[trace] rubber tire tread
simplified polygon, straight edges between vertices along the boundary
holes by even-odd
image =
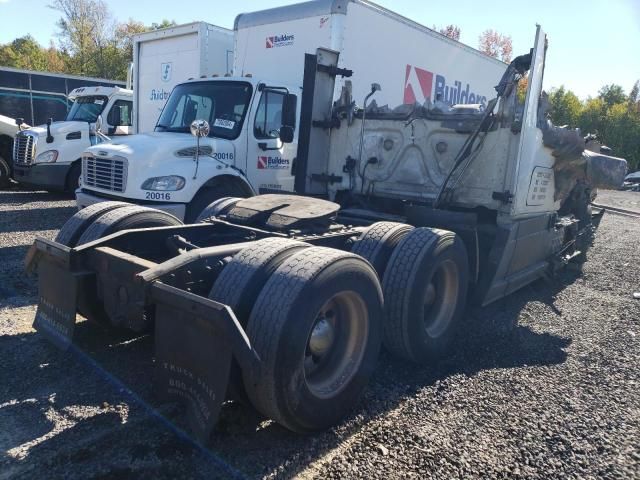
[[[285,238],[271,237],[253,242],[247,247],[238,252],[224,268],[215,281],[207,298],[230,306],[242,326],[246,328],[252,308],[263,286],[273,272],[291,255],[303,248],[308,248],[309,244]],[[250,404],[243,382],[241,369],[234,359],[229,377],[228,396],[245,404]]]
[[[197,192],[191,201],[187,204],[185,214],[185,223],[189,224],[196,223],[202,212],[212,203],[222,198],[242,196],[243,194],[240,188],[235,185],[219,185],[204,188]]]
[[[468,275],[468,262],[464,245],[459,237],[450,231],[424,227],[420,227],[415,229],[400,242],[392,255],[382,283],[385,301],[385,315],[383,340],[386,348],[392,353],[402,358],[418,363],[426,363],[440,357],[444,352],[437,352],[415,351],[411,344],[417,340],[410,330],[410,316],[413,312],[409,304],[416,277],[432,264],[425,265],[425,261],[432,257],[439,243],[451,237],[464,254],[464,271],[459,272],[461,283],[459,290],[458,303],[453,315],[452,328],[455,328],[466,303],[466,299]]]
[[[247,325],[251,311],[261,289],[270,276],[288,257],[300,249],[310,247],[308,244],[286,238],[270,237],[255,242],[238,252],[223,269],[211,288],[208,298],[231,307],[243,327]]]
[[[211,203],[199,214],[194,223],[203,223],[206,219],[220,215],[225,213],[229,210],[234,207],[237,202],[242,199],[239,197],[223,197],[216,200]]]
[[[11,172],[9,164],[0,156],[0,189],[6,188],[11,184],[10,177]]]
[[[382,306],[382,294],[377,275],[371,266],[357,255],[326,247],[312,247],[303,250],[289,257],[271,276],[262,290],[252,310],[246,331],[251,343],[261,359],[260,367],[249,371],[243,371],[244,385],[251,403],[258,411],[289,429],[298,432],[307,432],[327,428],[327,424],[319,427],[304,425],[284,411],[279,404],[279,393],[276,387],[276,377],[281,372],[277,367],[278,358],[283,354],[281,343],[284,338],[291,343],[290,332],[285,328],[290,314],[300,307],[301,298],[307,298],[314,295],[307,287],[330,266],[339,261],[347,259],[358,261],[365,269],[378,290],[379,306]],[[373,306],[367,305],[370,312],[369,339],[372,344],[367,347],[375,350],[366,352],[374,357],[367,366],[367,359],[363,358],[359,374],[354,377],[360,382],[364,382],[363,389],[374,369],[380,346],[381,317],[371,320]]]
[[[131,205],[106,212],[97,218],[84,232],[78,241],[77,245],[91,242],[120,230],[132,228],[141,228],[161,226],[175,226],[182,225],[181,221],[171,214],[155,209],[135,205]]]
[[[415,228],[410,225],[394,222],[378,222],[371,225],[367,231],[352,245],[351,252],[361,256],[371,263],[378,274],[381,279],[394,249],[404,236]]]
[[[94,220],[106,212],[122,207],[132,205],[126,202],[110,201],[94,203],[80,210],[67,220],[60,230],[55,238],[55,241],[69,247],[75,247],[80,237]]]

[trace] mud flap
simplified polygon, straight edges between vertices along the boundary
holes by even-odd
[[[78,286],[76,276],[67,270],[47,261],[41,261],[38,265],[39,287],[39,296],[38,305],[33,327],[55,345],[64,350],[71,344],[76,320],[76,306]]]
[[[245,334],[229,307],[190,293],[155,281],[151,286],[150,296],[155,305],[155,366],[154,389],[159,396],[166,400],[176,400],[186,405],[188,422],[192,431],[199,440],[204,441],[209,437],[216,423],[227,390],[232,354],[235,354],[241,364],[251,362],[252,351]]]

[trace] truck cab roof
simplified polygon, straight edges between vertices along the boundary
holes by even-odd
[[[85,96],[98,95],[103,95],[109,97],[113,95],[118,94],[126,96],[133,96],[133,91],[131,90],[119,87],[93,86],[88,87],[80,87],[73,90],[68,94],[68,99],[72,101],[79,97]]]

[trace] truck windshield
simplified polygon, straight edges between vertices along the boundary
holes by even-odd
[[[209,136],[228,139],[236,139],[240,133],[252,92],[252,85],[246,82],[228,81],[211,81],[207,82],[197,82],[177,85],[172,92],[156,126],[155,131],[166,132],[190,132],[190,125],[196,119],[208,121],[210,128]]]
[[[104,96],[85,96],[76,98],[66,118],[66,121],[80,121],[94,123],[107,105],[108,97]]]

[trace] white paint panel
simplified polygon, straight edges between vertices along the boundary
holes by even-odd
[[[200,64],[199,40],[197,31],[189,34],[170,38],[149,41],[140,45],[137,69],[138,79],[138,88],[135,94],[138,99],[137,108],[137,117],[138,133],[142,133],[152,131],[171,91],[176,84],[187,79],[198,75]]]
[[[236,30],[234,70],[234,74],[243,76],[247,74],[251,74],[275,83],[294,84],[302,85],[305,53],[315,54],[318,47],[331,48],[331,23],[333,15],[324,15],[296,19],[290,21],[261,25]]]
[[[538,25],[531,67],[529,73],[529,86],[526,98],[515,175],[514,199],[511,212],[513,217],[552,211],[556,209],[554,195],[548,194],[543,196],[538,195],[532,200],[531,196],[534,192],[530,190],[532,186],[541,181],[540,172],[551,172],[549,180],[550,184],[550,190],[554,192],[554,178],[552,169],[554,162],[550,149],[544,147],[541,129],[537,127],[537,114],[539,99],[542,89],[546,43],[546,35]]]
[[[370,84],[377,81],[383,89],[373,96],[378,105],[388,104],[392,108],[403,103],[412,103],[413,98],[421,104],[428,98],[435,102],[435,93],[441,91],[445,103],[485,103],[496,95],[495,88],[506,68],[506,64],[499,62],[461,44],[428,30],[418,28],[407,21],[403,21],[363,4],[349,3],[344,34],[345,38],[340,63],[354,71],[352,79],[354,98],[361,106],[364,97],[370,90]]]
[[[373,82],[380,83],[383,89],[373,97],[379,105],[387,104],[392,108],[403,103],[423,102],[428,98],[435,102],[436,92],[442,92],[443,100],[452,103],[485,103],[496,95],[493,87],[497,84],[506,68],[505,64],[384,9],[370,4],[347,2],[347,14],[332,14],[303,17],[294,12],[291,19],[259,24],[237,29],[236,34],[234,73],[242,75],[248,73],[276,82],[301,85],[305,52],[314,54],[319,47],[340,51],[339,66],[354,70],[352,79],[353,95],[357,104],[361,105]],[[339,97],[344,80],[338,77],[334,98]],[[272,12],[264,11],[265,23],[272,17]],[[254,19],[259,16],[258,12],[252,14]]]
[[[199,22],[143,34],[136,36],[134,52],[135,56],[134,100],[135,124],[138,133],[142,133],[152,131],[160,113],[171,91],[175,85],[188,79],[215,74],[223,75],[230,72],[233,46],[233,32],[204,22]]]

